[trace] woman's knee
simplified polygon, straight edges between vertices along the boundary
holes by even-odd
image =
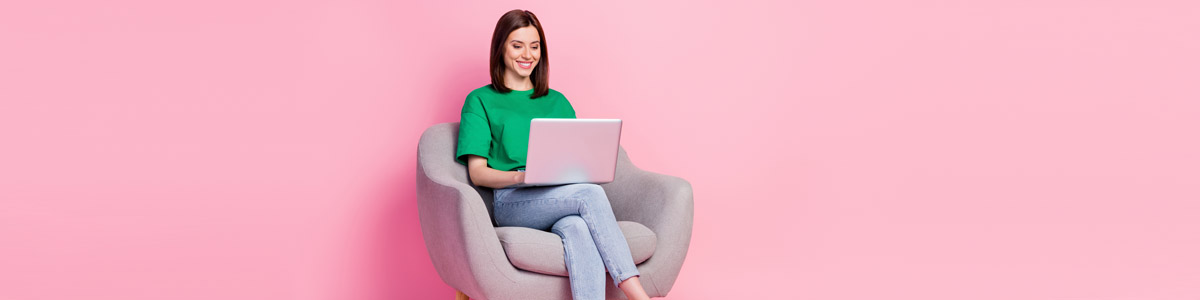
[[[565,235],[576,234],[581,234],[585,235],[589,234],[586,223],[583,218],[578,215],[569,215],[558,220],[552,227],[552,231]]]
[[[593,206],[596,205],[608,206],[608,199],[606,194],[601,186],[594,184],[574,184],[570,186],[574,189],[574,196],[581,201]]]
[[[580,196],[599,196],[604,197],[605,193],[602,187],[596,184],[584,183],[578,183],[576,184],[572,184],[567,186],[575,195]]]

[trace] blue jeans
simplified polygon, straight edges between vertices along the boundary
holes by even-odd
[[[600,186],[595,184],[571,184],[567,185],[494,189],[494,210],[498,226],[518,226],[544,230],[550,230],[562,238],[565,250],[565,258],[573,299],[605,299],[604,276],[606,267],[616,286],[628,278],[639,275],[624,235],[619,228],[606,194]]]

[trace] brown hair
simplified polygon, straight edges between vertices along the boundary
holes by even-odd
[[[530,75],[531,82],[534,86],[534,92],[530,98],[535,98],[547,95],[549,90],[548,83],[548,55],[545,36],[541,25],[537,18],[531,11],[517,9],[506,12],[498,21],[492,37],[490,57],[490,67],[491,85],[494,90],[505,94],[511,90],[504,85],[504,76],[506,65],[504,61],[506,39],[511,32],[523,27],[534,26],[538,32],[540,40],[540,57],[539,62]]]

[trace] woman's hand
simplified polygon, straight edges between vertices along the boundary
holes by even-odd
[[[513,171],[502,171],[491,168],[487,166],[487,158],[475,155],[468,155],[468,166],[469,176],[471,180],[475,185],[493,188],[502,188],[516,184],[524,183],[525,172]]]
[[[517,185],[518,184],[524,183],[525,176],[525,172],[515,171],[510,171],[510,173],[515,173],[513,178]]]

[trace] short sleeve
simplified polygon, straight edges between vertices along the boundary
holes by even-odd
[[[567,112],[569,113],[570,118],[577,118],[576,113],[573,107],[565,96],[564,94],[558,93],[558,96],[561,97],[563,103],[565,104]]]
[[[466,155],[477,155],[486,158],[490,158],[489,154],[491,143],[491,132],[481,100],[478,96],[472,94],[467,97],[461,112],[461,116],[458,139],[457,149],[455,157],[460,164],[467,165]]]

